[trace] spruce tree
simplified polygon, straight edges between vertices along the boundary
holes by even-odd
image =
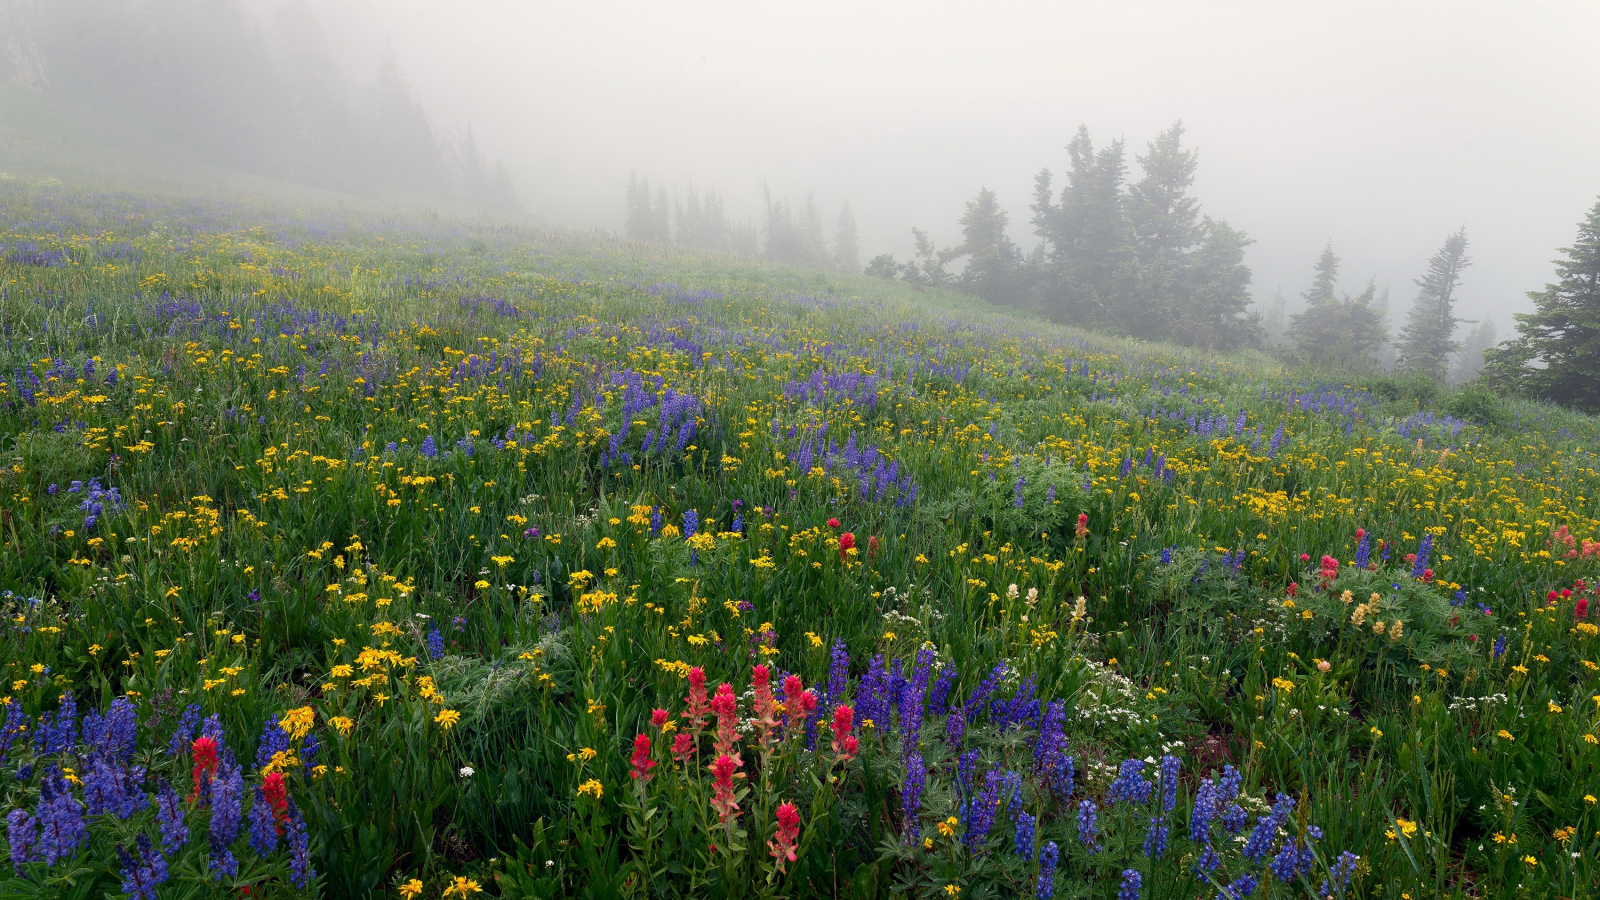
[[[1206,216],[1200,229],[1203,236],[1183,272],[1183,280],[1176,286],[1175,297],[1180,315],[1174,330],[1178,337],[1192,345],[1225,350],[1248,346],[1259,347],[1263,338],[1260,313],[1249,313],[1251,272],[1244,262],[1244,248],[1253,242],[1244,232],[1231,228],[1226,221],[1214,221]]]
[[[856,224],[848,200],[841,207],[834,235],[832,260],[835,268],[841,272],[854,273],[859,269],[859,242]]]
[[[1016,274],[1021,261],[1021,254],[1007,234],[1009,216],[1000,206],[994,192],[984,187],[968,205],[961,219],[963,243],[942,253],[944,262],[967,256],[966,266],[956,282],[960,289],[997,303],[1016,303],[1019,299],[1016,290]]]
[[[1145,176],[1128,190],[1128,209],[1143,277],[1140,291],[1134,299],[1137,324],[1130,330],[1145,336],[1160,336],[1175,317],[1193,322],[1196,311],[1178,309],[1178,295],[1183,290],[1185,258],[1201,236],[1198,201],[1188,195],[1197,165],[1197,152],[1182,149],[1183,125],[1177,122],[1147,146],[1148,152],[1137,159]]]
[[[1476,323],[1475,327],[1467,332],[1453,360],[1449,377],[1449,384],[1456,385],[1469,381],[1477,377],[1484,364],[1484,352],[1496,344],[1496,329],[1492,320],[1484,319]]]
[[[1575,244],[1560,251],[1564,257],[1555,261],[1558,280],[1528,294],[1535,306],[1534,312],[1514,315],[1518,337],[1486,353],[1485,375],[1495,384],[1592,413],[1600,413],[1600,200],[1580,224]]]
[[[626,213],[626,233],[629,238],[636,240],[653,240],[653,213],[651,205],[651,194],[648,179],[641,179],[631,171],[626,191],[627,208]]]
[[[1371,354],[1379,348],[1386,338],[1380,314],[1374,307],[1376,296],[1376,284],[1371,282],[1358,298],[1345,297],[1341,300],[1335,293],[1340,260],[1332,251],[1330,241],[1316,264],[1313,285],[1302,294],[1308,308],[1292,317],[1292,328],[1300,354],[1311,363],[1366,366],[1371,364]]]
[[[1408,370],[1427,376],[1442,383],[1447,375],[1450,358],[1461,345],[1453,338],[1459,321],[1454,314],[1454,305],[1462,271],[1471,263],[1466,254],[1468,242],[1464,228],[1449,236],[1429,261],[1427,273],[1415,282],[1420,290],[1398,342],[1401,361]]]

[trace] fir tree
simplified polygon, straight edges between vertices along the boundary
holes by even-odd
[[[1496,344],[1496,329],[1492,320],[1484,319],[1476,323],[1475,327],[1468,331],[1455,355],[1450,371],[1449,384],[1456,385],[1469,381],[1477,377],[1484,364],[1484,352]]]
[[[1292,317],[1292,328],[1300,354],[1309,362],[1325,365],[1371,365],[1370,355],[1380,347],[1386,338],[1378,311],[1373,307],[1376,297],[1376,284],[1371,282],[1361,295],[1353,299],[1347,296],[1341,299],[1335,293],[1340,260],[1332,251],[1330,242],[1316,264],[1313,285],[1302,294],[1308,308]]]
[[[1194,323],[1197,311],[1178,309],[1179,293],[1184,290],[1186,257],[1201,236],[1198,201],[1188,195],[1197,166],[1197,152],[1181,149],[1183,126],[1179,121],[1147,146],[1149,152],[1137,159],[1145,176],[1129,189],[1128,208],[1143,277],[1134,312],[1139,322],[1130,330],[1148,336],[1160,335],[1175,316]]]
[[[942,253],[945,262],[964,257],[968,258],[965,267],[955,284],[962,290],[998,303],[1015,303],[1019,301],[1018,272],[1022,260],[1020,252],[1007,234],[1009,216],[1000,206],[994,192],[982,187],[975,199],[969,202],[961,220],[963,243]]]
[[[640,179],[635,172],[630,172],[629,180],[626,188],[626,234],[631,239],[644,241],[653,239],[653,213],[651,205],[651,194],[648,179]]]
[[[1460,347],[1453,338],[1459,320],[1454,316],[1454,305],[1462,271],[1471,263],[1466,254],[1468,243],[1464,228],[1448,237],[1429,262],[1427,273],[1416,281],[1419,292],[1398,342],[1402,362],[1406,368],[1441,382],[1445,380],[1451,355]]]
[[[845,201],[841,208],[834,234],[832,259],[835,268],[841,272],[854,273],[860,268],[859,255],[859,242],[856,224],[848,201]]]
[[[1225,350],[1241,347],[1259,347],[1263,339],[1260,313],[1249,313],[1251,272],[1244,262],[1244,248],[1253,242],[1244,232],[1233,229],[1224,221],[1214,221],[1206,216],[1200,229],[1203,238],[1182,271],[1182,279],[1175,287],[1175,299],[1181,315],[1174,329],[1177,336],[1192,345]]]
[[[1265,342],[1269,345],[1275,346],[1287,343],[1287,302],[1280,287],[1275,289],[1273,297],[1267,305],[1262,321]]]
[[[1564,257],[1555,261],[1558,281],[1546,285],[1544,290],[1527,293],[1535,307],[1534,312],[1514,315],[1519,336],[1486,353],[1485,374],[1492,383],[1592,413],[1600,413],[1600,200],[1579,226],[1577,239],[1571,247],[1560,249]]]

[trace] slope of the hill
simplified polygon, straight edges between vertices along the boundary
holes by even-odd
[[[1504,421],[1471,422],[1361,384],[1286,373],[1269,361],[1107,339],[986,309],[956,295],[534,228],[294,203],[91,192],[0,183],[0,436],[0,587],[13,638],[0,648],[9,679],[2,762],[13,892],[56,890],[67,875],[107,891],[154,865],[187,890],[248,886],[255,895],[498,892],[504,896],[1051,896],[1250,894],[1266,879],[1278,896],[1578,896],[1593,891],[1600,824],[1600,664],[1590,610],[1600,573],[1600,487],[1593,420],[1534,405],[1504,405]]]

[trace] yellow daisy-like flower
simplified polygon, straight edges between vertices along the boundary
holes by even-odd
[[[445,730],[449,730],[455,726],[460,720],[460,713],[452,709],[442,709],[434,720],[437,723]]]
[[[416,896],[422,892],[424,888],[423,883],[419,880],[414,878],[399,886],[398,890],[401,896],[407,900]]]
[[[463,898],[472,893],[482,892],[482,887],[475,881],[462,876],[456,876],[452,883],[445,890],[443,896],[448,897],[455,895]]]
[[[595,779],[591,779],[579,785],[578,792],[578,796],[588,795],[592,795],[596,800],[600,800],[603,796],[603,786],[601,782]]]

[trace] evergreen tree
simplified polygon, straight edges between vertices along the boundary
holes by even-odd
[[[1253,242],[1244,232],[1232,228],[1224,221],[1214,221],[1206,216],[1200,229],[1202,239],[1182,272],[1182,280],[1174,287],[1180,317],[1175,327],[1176,335],[1190,345],[1226,350],[1241,347],[1259,347],[1263,339],[1260,313],[1249,313],[1251,272],[1244,262],[1244,248]]]
[[[833,238],[833,267],[842,272],[853,273],[860,269],[859,254],[859,244],[856,224],[848,201],[845,201],[841,208]]]
[[[1335,293],[1340,260],[1332,251],[1330,241],[1316,264],[1313,284],[1303,295],[1308,308],[1292,317],[1292,328],[1300,354],[1311,363],[1366,366],[1371,364],[1370,355],[1380,347],[1386,338],[1378,311],[1373,307],[1376,297],[1376,283],[1372,281],[1358,298],[1345,297],[1341,300]]]
[[[1454,314],[1454,305],[1462,271],[1471,263],[1466,254],[1468,243],[1464,228],[1449,236],[1429,261],[1427,273],[1416,281],[1419,292],[1398,343],[1402,361],[1407,369],[1425,375],[1439,382],[1444,382],[1451,356],[1460,346],[1453,338],[1458,321]]]
[[[887,279],[894,279],[900,271],[900,267],[892,254],[886,253],[873,257],[865,267],[864,274]]]
[[[1000,206],[994,192],[982,187],[975,199],[969,202],[961,220],[963,243],[942,253],[942,260],[946,262],[963,257],[967,258],[966,266],[956,282],[960,289],[998,303],[1017,303],[1020,299],[1018,291],[1018,270],[1022,260],[1020,252],[1007,234],[1009,216]]]
[[[1201,236],[1198,201],[1188,195],[1197,165],[1197,152],[1181,149],[1183,126],[1179,121],[1148,145],[1148,154],[1137,158],[1145,176],[1130,187],[1128,207],[1143,277],[1134,312],[1139,323],[1130,330],[1148,336],[1159,335],[1176,316],[1194,323],[1198,312],[1178,309],[1178,295],[1183,290],[1185,258]]]
[[[1528,294],[1535,307],[1534,312],[1514,315],[1518,337],[1486,353],[1485,373],[1492,382],[1519,390],[1529,395],[1600,414],[1600,201],[1596,202],[1580,226],[1575,244],[1560,251],[1564,257],[1555,261],[1558,280]]]
[[[946,283],[947,275],[944,270],[945,259],[927,233],[914,226],[911,230],[914,239],[915,253],[913,260],[908,262],[901,267],[901,278],[919,289],[940,286]]]
[[[1265,343],[1272,347],[1287,343],[1287,302],[1280,287],[1275,289],[1273,297],[1266,306],[1266,310],[1262,318],[1262,325]]]
[[[630,239],[645,241],[653,240],[653,212],[651,204],[651,193],[648,179],[640,179],[635,172],[631,172],[626,190],[626,219],[625,232]]]
[[[651,215],[651,240],[661,243],[670,243],[672,237],[670,225],[670,217],[671,205],[664,185],[658,186],[656,202]]]
[[[1395,368],[1398,358],[1397,348],[1389,338],[1390,333],[1391,291],[1386,285],[1378,294],[1371,307],[1378,316],[1378,327],[1384,338],[1378,347],[1371,352],[1378,367],[1387,370]]]
[[[829,256],[823,233],[821,216],[812,196],[808,194],[800,212],[799,231],[800,244],[797,262],[808,266],[827,267]]]
[[[1485,319],[1477,322],[1475,327],[1468,331],[1452,363],[1449,378],[1449,384],[1456,385],[1472,380],[1477,377],[1484,364],[1484,352],[1496,344],[1496,328],[1491,320]]]

